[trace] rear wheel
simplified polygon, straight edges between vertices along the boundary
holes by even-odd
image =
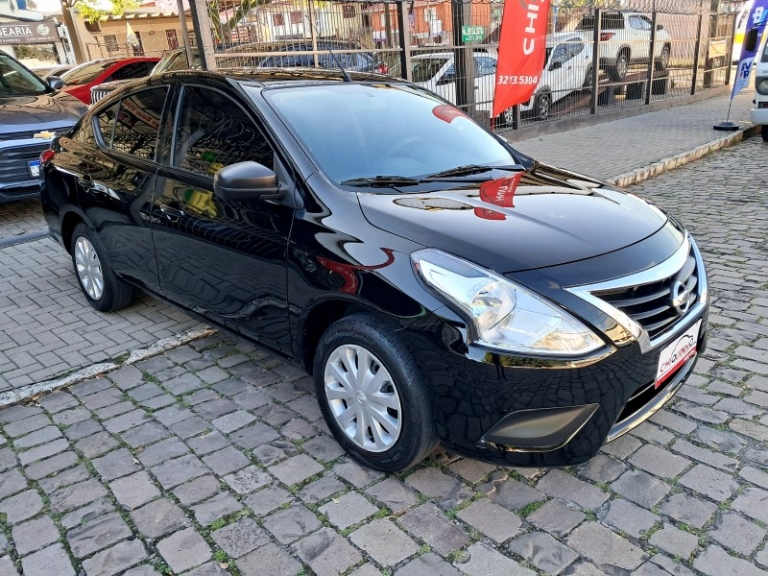
[[[420,373],[419,367],[400,338],[370,314],[356,314],[340,320],[329,327],[319,341],[313,369],[318,400],[325,419],[339,444],[354,458],[369,467],[386,472],[394,472],[403,470],[419,462],[435,448],[438,441],[428,388]]]
[[[535,119],[543,121],[546,120],[550,117],[551,109],[551,97],[549,93],[542,93],[535,96],[534,109],[533,107]]]
[[[591,89],[592,85],[592,79],[593,69],[592,65],[590,65],[586,73],[585,78],[583,85],[584,90],[585,89]]]
[[[118,278],[110,268],[106,260],[105,253],[95,236],[85,224],[81,223],[74,228],[71,240],[71,252],[73,264],[78,282],[83,293],[91,305],[96,309],[103,312],[112,312],[128,306],[133,298],[133,291],[130,285]]]
[[[615,65],[609,69],[609,74],[612,80],[617,81],[622,81],[626,77],[629,66],[629,56],[628,51],[624,50],[617,54]]]
[[[764,142],[768,142],[768,125],[762,125],[761,128],[761,135]]]
[[[656,70],[661,71],[666,70],[668,66],[670,58],[670,45],[665,45],[659,57],[655,61],[655,66]]]

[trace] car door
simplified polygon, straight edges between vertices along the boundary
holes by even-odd
[[[568,60],[567,67],[570,73],[568,75],[568,82],[565,88],[570,92],[581,89],[587,80],[586,75],[591,63],[591,58],[589,53],[583,40],[579,38],[573,38],[568,40]]]
[[[651,25],[638,15],[631,15],[627,17],[632,37],[631,57],[632,61],[647,61],[650,49],[650,39]]]
[[[571,82],[569,78],[572,72],[569,59],[569,45],[566,43],[558,43],[553,50],[547,72],[548,81],[553,103],[562,98],[568,93]]]
[[[287,311],[285,266],[288,240],[294,210],[289,206],[273,200],[224,201],[213,193],[213,177],[221,167],[243,161],[256,161],[279,173],[281,184],[290,190],[292,183],[260,125],[242,102],[221,89],[198,85],[184,85],[180,91],[170,152],[160,167],[153,205],[154,215],[155,245],[162,293],[170,299],[199,314],[285,352],[291,352]]]
[[[164,108],[169,92],[169,85],[144,88],[131,93],[94,115],[94,146],[75,153],[66,166],[59,159],[57,166],[65,169],[75,177],[77,184],[79,205],[109,255],[111,268],[118,274],[151,290],[158,290],[158,279],[150,225],[154,175],[157,168],[156,157]]]

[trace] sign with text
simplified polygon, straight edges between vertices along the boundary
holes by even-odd
[[[40,22],[26,22],[0,23],[0,44],[5,45],[16,45],[38,43],[50,43],[59,41],[59,37],[53,20],[44,20]]]
[[[749,83],[749,79],[753,63],[757,54],[756,51],[761,44],[762,36],[765,32],[766,26],[768,19],[768,0],[755,0],[747,18],[745,38],[751,29],[756,28],[758,31],[757,41],[755,50],[748,50],[745,41],[742,46],[738,66],[737,73],[731,96],[731,100],[738,94],[741,89]]]
[[[485,35],[485,31],[483,26],[468,26],[464,25],[461,30],[462,34],[462,41],[466,43],[471,42],[482,42]]]
[[[549,0],[507,0],[504,4],[501,27],[492,117],[497,117],[503,112],[513,106],[529,100],[536,89],[545,63],[547,22],[550,4]]]

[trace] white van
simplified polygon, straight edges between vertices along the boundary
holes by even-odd
[[[754,102],[755,106],[751,111],[751,119],[754,124],[761,125],[761,132],[763,141],[768,142],[768,31],[763,36],[762,44],[756,54],[753,65],[755,70],[755,88],[756,90]]]

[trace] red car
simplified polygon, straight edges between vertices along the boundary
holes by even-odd
[[[79,65],[61,76],[65,85],[63,90],[87,104],[91,104],[91,88],[103,82],[140,78],[149,75],[155,65],[160,59],[159,57],[133,57],[129,58],[111,58],[92,61]]]

